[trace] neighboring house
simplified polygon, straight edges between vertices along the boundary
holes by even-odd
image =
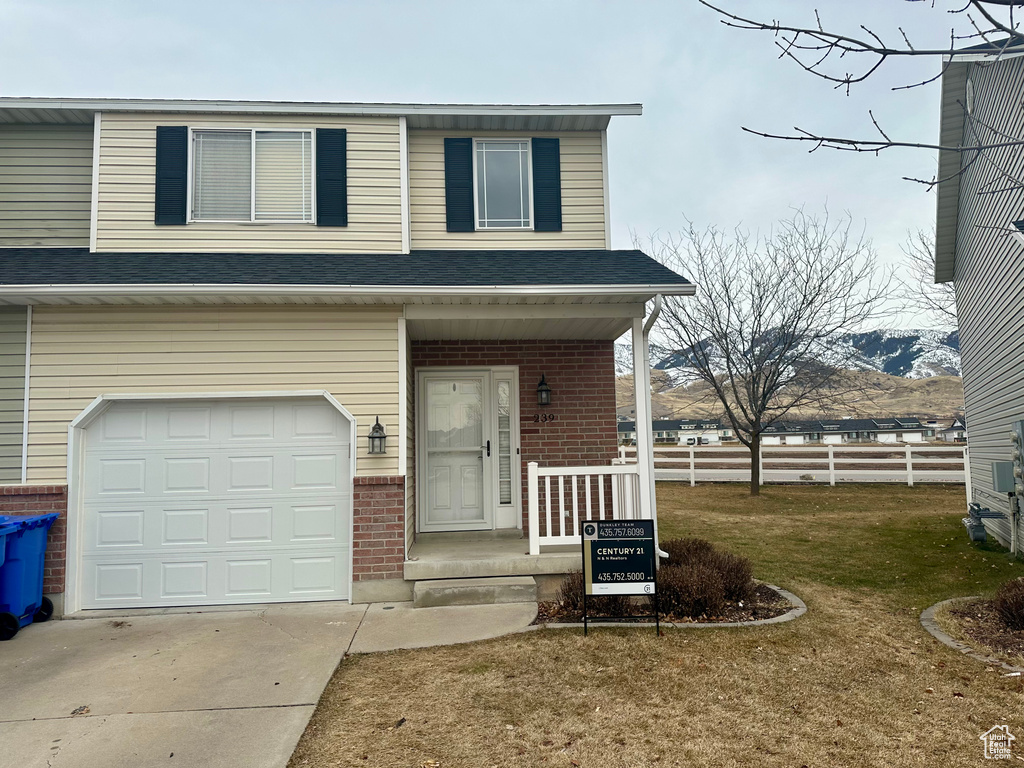
[[[966,426],[961,419],[954,419],[952,423],[947,427],[938,431],[939,438],[944,442],[967,443],[967,435]]]
[[[611,466],[616,455],[614,339],[632,331],[636,371],[649,372],[647,335],[662,294],[690,294],[694,286],[637,250],[610,251],[606,129],[612,116],[641,114],[640,105],[527,106],[32,99],[0,100],[0,477],[0,511],[67,510],[52,532],[44,587],[71,612],[86,609],[339,599],[406,600],[438,578],[536,575],[553,583],[580,558],[543,548],[579,540],[566,509],[613,515],[655,516],[650,429],[638,432],[641,460],[631,467]],[[636,412],[650,423],[650,374],[636,377]],[[450,544],[463,531],[472,541]]]
[[[969,500],[1009,516],[1010,508],[1006,494],[993,492],[991,462],[1014,459],[1012,433],[1015,422],[1024,419],[1024,262],[1024,247],[1018,225],[1024,218],[1021,175],[1024,170],[1024,152],[1015,137],[1024,136],[1024,115],[1020,108],[1020,95],[1024,86],[1024,52],[996,52],[990,47],[979,46],[954,55],[943,69],[939,144],[946,146],[993,144],[1001,146],[978,153],[941,152],[939,157],[935,257],[935,282],[953,282],[956,291],[966,420],[970,425]],[[985,520],[987,529],[1005,543],[1011,540],[1011,523],[1007,520]]]
[[[719,422],[715,420],[656,420],[652,420],[652,429],[655,443],[685,445],[717,443],[721,441],[723,431]],[[617,424],[620,445],[634,445],[636,440],[636,423],[632,421],[619,420]]]
[[[850,419],[777,422],[765,428],[762,434],[762,445],[770,446],[816,444],[875,443],[926,443],[926,429],[916,417],[901,417],[884,419]],[[655,420],[652,424],[656,442],[676,442],[680,445],[705,444],[734,441],[733,431],[715,420]],[[618,421],[619,443],[630,445],[635,438],[635,421]]]

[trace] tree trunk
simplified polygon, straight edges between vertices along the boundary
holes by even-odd
[[[754,434],[752,436],[749,448],[751,457],[750,492],[750,496],[759,496],[760,492],[761,476],[760,460],[761,444],[760,434]]]

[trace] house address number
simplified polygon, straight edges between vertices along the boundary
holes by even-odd
[[[534,414],[533,421],[542,423],[555,421],[557,417],[556,414],[545,413],[543,414]]]

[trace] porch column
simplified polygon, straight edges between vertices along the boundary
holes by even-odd
[[[648,340],[644,331],[644,318],[634,318],[633,323],[632,335],[635,405],[636,446],[639,481],[639,490],[641,514],[645,517],[655,521],[655,530],[657,530],[657,520],[654,484],[651,385]]]

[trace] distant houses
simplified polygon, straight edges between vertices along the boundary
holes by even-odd
[[[923,422],[914,416],[897,418],[816,420],[779,422],[765,428],[762,434],[762,445],[848,444],[855,443],[911,444],[937,441],[955,443],[966,442],[966,427],[961,419]],[[652,424],[656,443],[680,445],[713,445],[738,441],[731,427],[717,419],[654,420]],[[635,440],[635,421],[618,421],[618,435],[620,444],[632,444]]]

